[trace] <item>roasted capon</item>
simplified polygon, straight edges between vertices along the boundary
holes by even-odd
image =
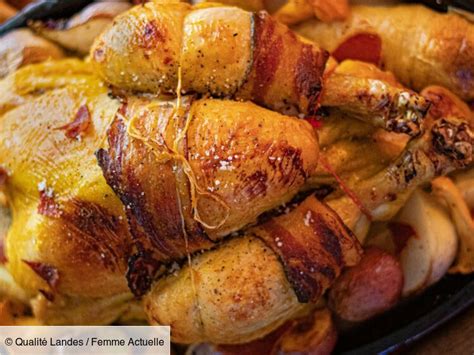
[[[450,91],[433,85],[419,94],[401,85],[393,75],[365,63],[350,60],[339,64],[315,43],[304,39],[264,12],[252,13],[235,7],[212,4],[193,6],[173,1],[145,3],[123,13],[95,41],[88,60],[61,60],[23,67],[0,81],[0,195],[13,215],[4,243],[5,253],[0,270],[0,293],[17,302],[31,305],[35,320],[47,324],[103,324],[138,321],[171,326],[173,341],[184,344],[199,343],[223,344],[226,351],[258,348],[265,339],[273,352],[315,351],[330,352],[337,338],[329,309],[340,318],[353,322],[368,319],[392,307],[404,293],[405,263],[385,247],[362,249],[371,222],[392,221],[416,189],[441,176],[472,166],[474,141],[472,115],[468,107]],[[379,269],[387,270],[393,283],[381,279]],[[357,161],[362,145],[372,151]],[[371,289],[381,297],[366,302]],[[324,307],[325,293],[329,290],[329,308]]]

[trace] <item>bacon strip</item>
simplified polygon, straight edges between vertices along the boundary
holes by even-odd
[[[319,108],[319,98],[322,86],[322,76],[329,53],[313,44],[304,43],[289,29],[275,20],[265,11],[257,13],[254,17],[255,27],[253,61],[249,75],[246,82],[236,94],[236,98],[241,99],[252,100],[262,105],[278,111],[300,112],[313,117]]]
[[[353,234],[343,223],[337,214],[327,206],[311,195],[294,210],[288,214],[277,217],[257,227],[251,229],[249,233],[263,240],[280,258],[284,267],[286,275],[294,290],[300,303],[315,302],[340,274],[343,267],[355,265],[359,261],[362,251],[360,246]]]

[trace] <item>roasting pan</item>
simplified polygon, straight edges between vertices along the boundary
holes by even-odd
[[[378,317],[341,332],[335,351],[338,354],[360,354],[391,353],[405,348],[458,314],[474,303],[474,275],[467,276],[457,275],[447,275],[440,281],[419,295],[406,300],[390,311],[385,313]],[[0,26],[0,35],[4,34],[12,29],[26,25],[28,20],[37,19],[62,18],[67,17],[93,1],[87,0],[43,0],[26,8],[18,14]],[[420,0],[419,2],[426,4],[439,11],[446,11],[448,6],[454,6],[462,11],[474,13],[474,0]]]

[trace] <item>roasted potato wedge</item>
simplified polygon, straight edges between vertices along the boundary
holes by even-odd
[[[457,245],[457,238],[455,229],[445,208],[443,208],[437,199],[418,189],[408,201],[394,222],[388,224],[386,228],[375,235],[368,238],[367,244],[377,246],[398,256],[403,270],[404,278],[403,296],[408,296],[420,292],[437,281],[446,274],[456,255]]]

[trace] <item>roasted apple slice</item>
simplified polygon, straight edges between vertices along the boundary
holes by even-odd
[[[459,246],[455,265],[449,271],[453,273],[469,274],[474,272],[474,223],[468,206],[462,195],[461,191],[455,185],[452,180],[447,177],[440,177],[432,181],[433,194],[446,202],[450,211],[459,239]]]
[[[403,270],[404,278],[403,296],[408,296],[419,292],[428,286],[438,281],[447,271],[454,260],[457,248],[457,239],[456,232],[448,213],[441,205],[437,199],[421,190],[417,190],[412,196],[395,220],[388,224],[377,233],[368,238],[367,244],[380,247],[398,256]]]

